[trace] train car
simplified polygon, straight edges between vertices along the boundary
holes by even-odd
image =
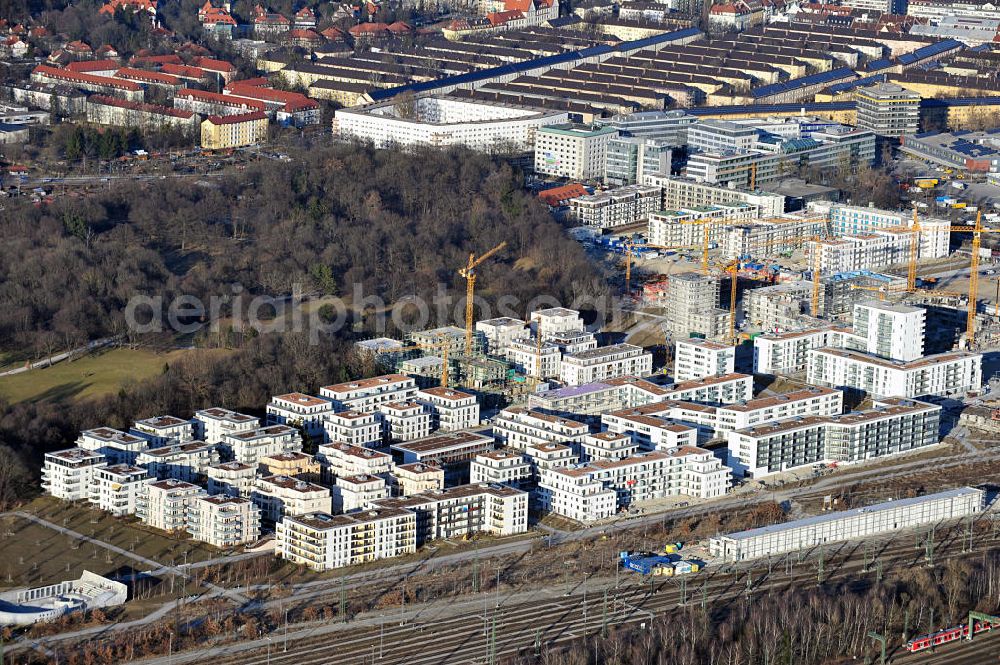
[[[933,633],[916,637],[908,641],[904,646],[905,650],[912,653],[926,650],[964,638],[968,638],[968,627],[966,623],[958,626],[949,628]],[[997,624],[985,621],[974,621],[974,634],[989,631]]]

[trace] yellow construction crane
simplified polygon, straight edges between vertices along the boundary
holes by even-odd
[[[711,225],[716,224],[723,224],[731,221],[727,219],[701,219],[681,221],[680,224],[685,225],[701,225],[703,229],[702,258],[701,264],[703,274],[708,275],[710,272],[709,258],[710,230]]]
[[[979,253],[981,245],[981,234],[982,230],[981,219],[981,212],[977,212],[976,220],[973,229],[973,236],[971,252],[971,259],[969,281],[969,301],[968,306],[966,339],[967,347],[970,351],[973,345],[975,330],[975,319],[977,310],[978,286]]]
[[[486,260],[506,247],[508,242],[504,241],[477,258],[473,252],[469,254],[467,265],[459,270],[459,275],[466,279],[467,284],[466,303],[465,353],[467,357],[472,355],[472,341],[474,310],[474,291],[477,275],[476,268]]]
[[[730,343],[735,345],[737,340],[736,333],[736,316],[737,294],[739,263],[735,261],[723,267],[724,272],[730,273],[730,316],[729,335]]]
[[[914,203],[913,214],[912,229],[914,232],[911,243],[909,258],[907,280],[907,291],[913,291],[916,287],[916,273],[918,252],[920,241],[920,231],[917,207]]]

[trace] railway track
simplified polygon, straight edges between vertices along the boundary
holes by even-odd
[[[682,600],[691,605],[737,602],[749,595],[816,583],[822,565],[824,582],[860,578],[874,585],[878,566],[872,557],[882,561],[882,570],[925,564],[925,553],[914,534],[899,534],[869,550],[859,543],[844,543],[799,561],[796,554],[724,570],[719,568],[688,578],[682,591],[680,578],[639,584],[636,577],[625,578],[628,583],[615,589],[611,579],[592,579],[561,596],[558,592],[539,588],[529,593],[516,592],[496,602],[492,594],[446,603],[444,609],[410,611],[414,614],[391,615],[382,619],[370,616],[353,623],[318,627],[289,634],[287,653],[280,629],[271,635],[269,652],[266,639],[214,650],[200,657],[198,652],[174,655],[174,663],[212,661],[213,665],[259,664],[312,665],[333,662],[344,665],[441,665],[447,663],[487,663],[491,649],[497,659],[535,648],[535,644],[550,646],[600,633],[605,625],[637,624],[681,606]],[[935,562],[967,555],[962,551],[967,541],[964,523],[936,531]],[[928,654],[905,654],[897,643],[893,662],[947,663],[953,647],[966,647],[965,643],[940,648],[941,661],[928,660]],[[974,536],[974,552],[1000,547],[1000,536],[986,531]],[[996,662],[997,635],[987,635],[966,646],[970,653],[980,654],[983,643],[993,647],[991,664]]]

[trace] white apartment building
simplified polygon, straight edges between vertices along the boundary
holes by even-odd
[[[661,396],[662,399],[687,401],[713,405],[730,404],[751,399],[753,392],[753,378],[749,375],[737,373],[727,375],[707,377],[700,379],[674,384],[666,389]]]
[[[862,235],[877,230],[902,227],[913,228],[912,212],[896,212],[883,210],[872,207],[851,206],[838,204],[827,204],[816,207],[817,212],[829,214],[831,229],[836,235]],[[950,239],[950,221],[943,219],[926,218],[919,220],[920,243],[918,254],[921,259],[939,258],[948,256]]]
[[[499,317],[476,322],[475,330],[483,335],[486,343],[486,351],[492,355],[505,357],[507,349],[513,341],[526,339],[530,336],[530,332],[524,320],[508,317]]]
[[[820,273],[825,275],[866,270],[878,270],[891,265],[904,263],[909,260],[911,246],[915,236],[914,232],[906,229],[886,229],[870,232],[864,235],[851,235],[819,240],[811,240],[807,242],[810,265],[815,265],[813,257],[819,252]]]
[[[286,517],[276,525],[276,554],[282,558],[318,571],[328,570],[412,553],[416,551],[416,515],[411,511],[393,508],[376,508],[365,511],[334,516],[326,512]]]
[[[334,403],[335,411],[374,412],[380,404],[404,401],[412,399],[417,391],[417,385],[415,379],[402,374],[388,374],[375,377],[326,386],[320,388],[320,396]]]
[[[580,459],[584,462],[603,460],[618,460],[639,453],[639,447],[630,434],[622,432],[620,433],[605,431],[586,435],[580,445],[581,451]]]
[[[200,541],[221,549],[227,549],[254,542],[260,537],[260,517],[258,508],[250,499],[222,495],[198,496],[188,504],[187,529],[193,539]]]
[[[593,333],[584,331],[566,331],[568,332],[554,333],[550,338],[550,343],[554,344],[559,348],[562,353],[575,353],[592,349],[597,348],[597,338]]]
[[[622,343],[569,354],[564,354],[560,363],[560,380],[567,385],[573,386],[625,376],[643,376],[652,373],[652,354],[644,351],[642,347]]]
[[[494,447],[494,438],[482,432],[461,431],[457,432],[438,433],[427,438],[391,445],[391,450],[395,459],[407,464],[419,462],[430,463],[447,468],[455,465],[462,466],[477,454]]]
[[[486,483],[509,486],[522,489],[529,485],[532,478],[532,467],[519,452],[508,448],[497,449],[478,454],[470,465],[470,484]]]
[[[617,509],[627,507],[635,503],[676,495],[685,495],[700,499],[709,499],[724,495],[730,484],[731,470],[720,462],[710,451],[694,447],[685,447],[672,452],[658,451],[641,453],[618,460],[603,460],[571,467],[541,471],[538,494],[540,507],[580,521],[611,518]],[[614,500],[608,505],[606,491],[611,491]]]
[[[698,428],[690,425],[675,422],[668,417],[669,410],[658,411],[662,408],[654,404],[635,409],[623,410],[602,415],[602,423],[611,434],[627,434],[639,448],[645,451],[670,451],[686,446],[696,446],[698,442]]]
[[[369,507],[374,501],[390,497],[390,490],[385,477],[362,475],[355,476],[341,476],[336,479],[335,484],[332,488],[332,502],[333,512],[338,513],[348,512]]]
[[[89,502],[117,517],[135,514],[137,509],[137,498],[149,477],[146,468],[124,464],[96,467],[93,472],[93,477],[90,489]]]
[[[525,339],[517,339],[509,343],[506,349],[506,357],[509,363],[519,372],[526,376],[541,378],[559,377],[562,354],[560,347],[552,342],[543,342],[539,347],[537,340]]]
[[[386,499],[376,503],[376,508],[400,508],[416,513],[417,534],[416,538],[418,546],[435,539],[457,538],[481,532],[502,536],[513,535],[526,532],[528,527],[528,493],[511,487],[479,484],[475,485],[462,485],[408,497]]]
[[[385,423],[385,431],[390,442],[409,441],[428,436],[432,430],[432,414],[422,403],[415,401],[385,403],[378,406],[379,416]]]
[[[562,468],[579,464],[579,457],[571,446],[558,443],[543,443],[539,442],[527,446],[524,450],[524,455],[531,468],[533,480],[537,480],[541,472],[547,469]]]
[[[720,406],[712,406],[686,401],[668,400],[602,414],[602,422],[609,432],[629,435],[643,449],[669,449],[684,445],[696,445],[695,431],[698,439],[705,441],[730,431],[777,420],[798,417],[835,415],[843,412],[843,393],[833,388],[809,386],[780,395],[765,396]],[[669,424],[674,429],[665,429]]]
[[[269,425],[286,425],[292,427],[301,427],[309,437],[323,439],[325,433],[323,425],[326,416],[334,411],[333,405],[330,400],[296,392],[283,395],[273,396],[266,408],[266,420]]]
[[[777,375],[792,375],[806,372],[808,364],[808,351],[830,345],[831,332],[829,328],[811,328],[796,331],[762,334],[754,338],[754,356],[753,365],[755,373]]]
[[[152,447],[162,446],[172,443],[183,443],[194,439],[194,427],[191,421],[187,421],[173,416],[164,415],[136,421],[130,431],[134,434],[147,439]]]
[[[258,418],[222,408],[210,408],[196,412],[192,421],[194,429],[194,438],[210,444],[217,444],[222,442],[223,437],[227,434],[249,431],[259,428],[260,422]]]
[[[440,386],[420,390],[416,393],[415,401],[424,404],[430,411],[432,418],[432,428],[436,430],[449,431],[455,431],[477,427],[480,423],[480,407],[475,395],[463,392],[450,388]]]
[[[543,342],[549,341],[553,336],[563,333],[585,331],[584,323],[579,311],[561,307],[553,307],[533,311],[530,316],[529,326],[532,335],[537,337],[540,333]]]
[[[699,379],[711,376],[731,374],[735,371],[735,346],[698,338],[680,339],[675,342],[674,375],[675,381],[686,381]]]
[[[354,446],[375,447],[382,445],[384,437],[384,421],[374,412],[364,412],[349,410],[327,415],[324,425],[328,441],[346,443]]]
[[[752,149],[755,145],[761,132],[755,127],[717,119],[705,119],[694,123],[687,128],[687,142],[689,150],[693,152],[719,152],[744,151]]]
[[[224,435],[222,441],[219,445],[219,449],[225,458],[247,464],[256,465],[262,457],[288,452],[297,452],[302,450],[302,439],[300,431],[291,425],[275,424],[252,430]]]
[[[337,477],[363,475],[384,475],[390,473],[392,466],[392,459],[391,455],[364,447],[351,445],[344,443],[335,442],[318,446],[315,458],[321,465],[321,481],[326,484],[332,484]]]
[[[411,118],[397,112],[397,103],[389,102],[372,106],[338,109],[333,120],[333,134],[347,140],[354,139],[370,141],[379,147],[423,145],[437,147],[464,145],[471,149],[492,152],[500,146],[513,146],[516,150],[529,151],[535,146],[537,132],[547,125],[566,123],[570,117],[566,111],[540,111],[535,107],[525,107],[509,104],[459,99],[445,96],[433,96],[414,99]]]
[[[328,513],[332,511],[332,499],[330,490],[319,485],[280,475],[258,477],[255,486],[251,493],[251,499],[260,509],[262,522],[274,524],[280,521],[286,515],[302,515],[314,512],[324,512]]]
[[[261,475],[284,475],[298,479],[312,482],[319,481],[321,477],[321,465],[313,456],[303,452],[289,452],[264,457],[259,460],[258,471]]]
[[[853,338],[864,342],[865,347],[860,349],[877,356],[888,359],[907,361],[915,360],[924,356],[925,319],[927,311],[923,308],[900,304],[875,301],[868,301],[854,305],[853,316]]]
[[[436,465],[417,463],[394,465],[391,475],[391,479],[395,496],[409,496],[443,489],[445,480],[444,470]]]
[[[619,135],[617,130],[608,126],[597,128],[572,123],[548,126],[538,129],[535,136],[534,169],[536,173],[552,176],[580,180],[598,180],[603,177],[608,144],[610,139]]]
[[[257,473],[257,465],[246,464],[234,461],[230,461],[208,467],[206,474],[208,478],[207,485],[208,493],[212,495],[222,494],[234,497],[249,498],[254,487]]]
[[[727,227],[735,224],[753,222],[761,216],[756,206],[740,202],[726,202],[717,204],[686,208],[660,210],[650,214],[647,227],[647,236],[650,244],[662,247],[699,247],[703,245],[706,226],[709,234],[709,242],[725,246],[728,242]]]
[[[918,397],[924,395],[959,395],[969,391],[979,391],[982,387],[982,354],[966,352],[951,352],[927,356],[908,362],[883,359],[857,351],[845,349],[823,348],[809,351],[807,381],[814,385],[850,388],[863,391],[875,397],[899,396],[904,397]]]
[[[782,195],[733,187],[721,186],[665,174],[647,174],[643,180],[645,184],[658,186],[662,189],[663,208],[668,210],[691,209],[707,205],[711,206],[727,203],[745,203],[755,208],[761,218],[776,217],[784,213],[785,199]]]
[[[873,409],[830,416],[810,416],[763,423],[753,427],[727,432],[727,464],[739,475],[756,478],[809,464],[832,461],[849,463],[896,454],[937,443],[939,439],[940,406],[902,398],[893,398],[876,402]]]
[[[106,460],[102,453],[78,447],[58,451],[45,453],[41,474],[41,489],[55,498],[71,501],[88,500],[94,472],[96,468],[105,464]]]
[[[107,427],[103,427],[95,429],[82,431],[76,442],[77,447],[104,455],[108,463],[115,464],[121,463],[134,464],[138,454],[148,448],[148,439]]]
[[[145,467],[153,478],[160,479],[173,478],[190,482],[201,482],[207,475],[207,468],[219,462],[219,455],[215,445],[199,441],[192,441],[185,443],[175,443],[160,447],[147,449],[138,455],[136,464]]]
[[[193,501],[205,494],[205,490],[195,484],[172,479],[148,481],[142,485],[136,498],[136,514],[140,520],[151,527],[170,532],[186,529],[188,508]]]
[[[492,434],[500,445],[521,451],[532,445],[548,443],[563,443],[576,447],[589,432],[588,426],[583,423],[521,407],[508,407],[499,413],[493,420]]]
[[[638,184],[634,184],[569,199],[569,219],[577,224],[604,229],[629,225],[648,220],[650,214],[661,209],[660,191],[658,187]]]

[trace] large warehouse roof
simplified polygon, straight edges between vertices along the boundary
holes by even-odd
[[[884,502],[870,506],[843,511],[833,512],[784,523],[776,524],[729,534],[723,537],[734,540],[742,540],[772,533],[806,527],[838,520],[848,517],[861,514],[908,507],[935,500],[950,498],[957,498],[984,491],[971,487],[962,487],[933,494]]]

